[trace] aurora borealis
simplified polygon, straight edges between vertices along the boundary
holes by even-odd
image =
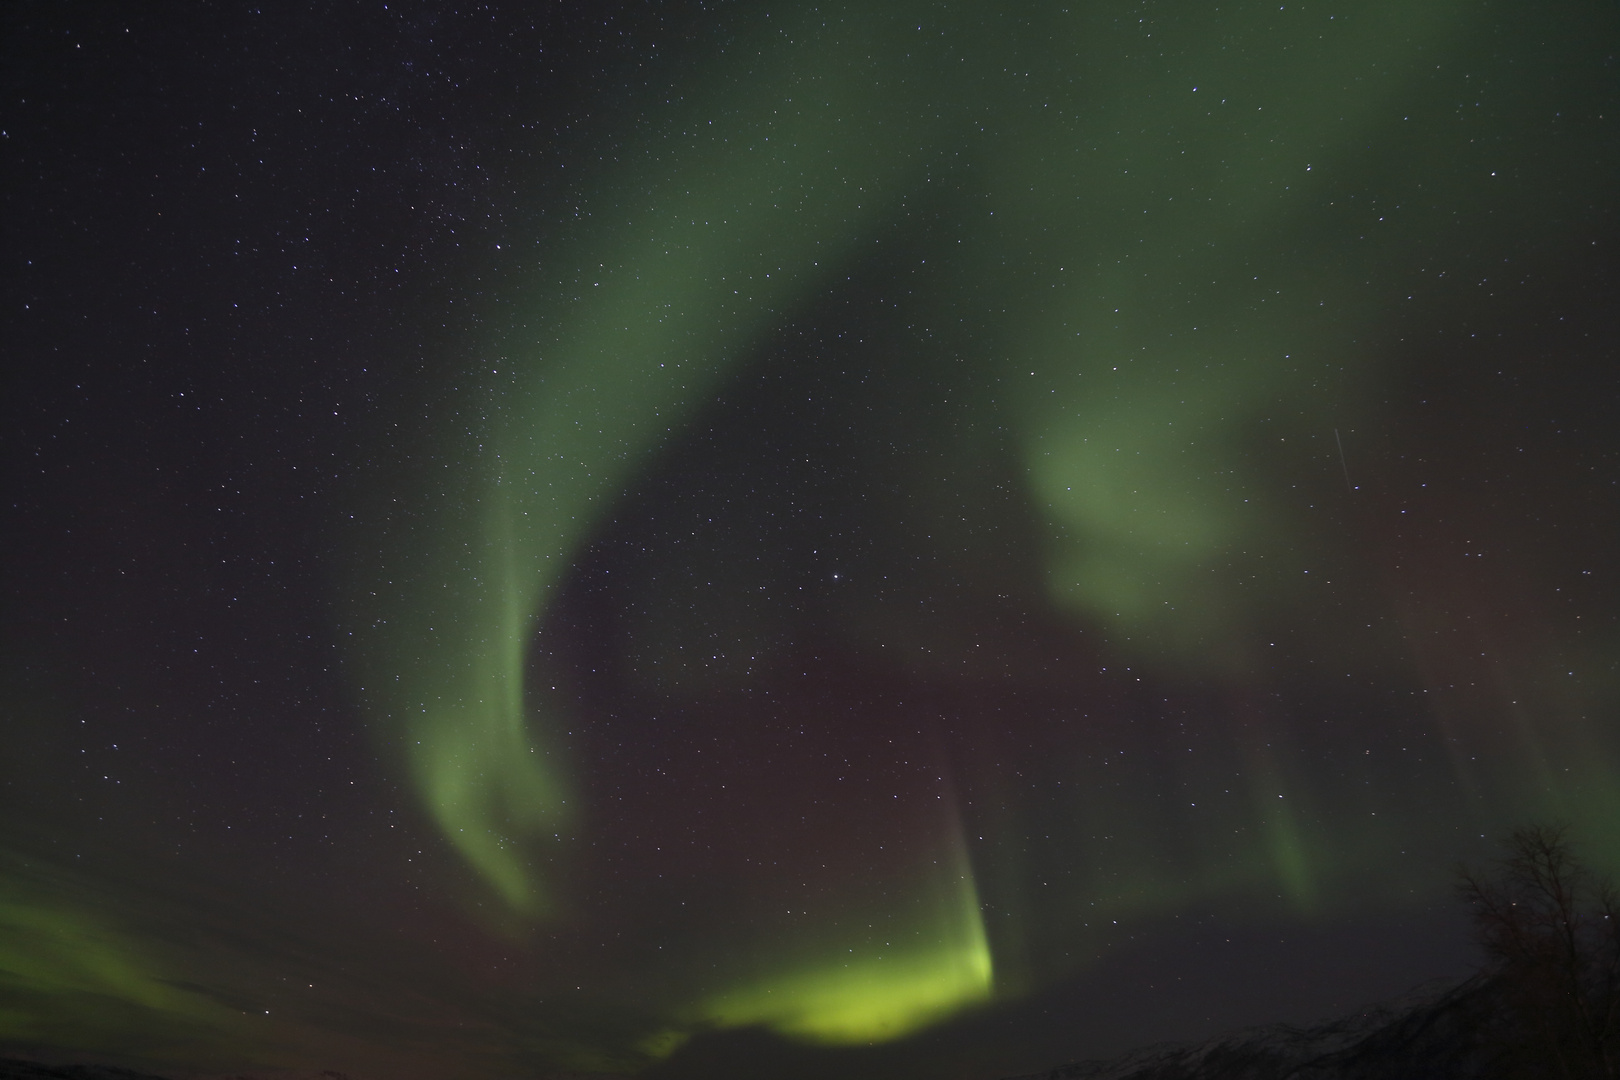
[[[357,1078],[542,1075],[990,1078],[1251,1022],[1316,1018],[1473,962],[1448,873],[1523,819],[1567,819],[1593,862],[1620,872],[1620,629],[1616,625],[1620,19],[1612,5],[1431,3],[694,5],[153,11],[21,5],[7,15],[7,547],[0,698],[0,1047],[185,1072],[333,1068]]]

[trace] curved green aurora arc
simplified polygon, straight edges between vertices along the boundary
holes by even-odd
[[[161,5],[10,5],[3,24],[8,282],[0,584],[0,1055],[172,1076],[331,1075],[417,1080],[597,1074],[671,1080],[991,1078],[1272,1022],[1304,1023],[1467,971],[1475,957],[1449,868],[1491,859],[1495,838],[1526,821],[1566,820],[1583,858],[1620,877],[1620,258],[1620,6],[1583,0],[1140,0],[212,6],[204,19]]]
[[[1350,637],[1386,617],[1342,535],[1320,523],[1320,507],[1350,505],[1333,432],[1376,429],[1381,366],[1428,253],[1456,239],[1453,206],[1475,221],[1496,196],[1490,169],[1448,172],[1443,197],[1433,198],[1439,116],[1416,106],[1435,70],[1470,45],[1467,3],[1358,4],[1348,15],[1273,5],[1194,10],[1149,25],[1122,6],[893,6],[762,14],[672,102],[648,105],[607,164],[558,206],[520,324],[436,400],[436,432],[378,505],[350,581],[361,692],[439,829],[518,922],[573,920],[566,866],[547,847],[595,826],[579,809],[589,783],[563,750],[569,712],[525,682],[532,645],[587,550],[696,416],[740,379],[788,326],[829,322],[828,305],[881,258],[910,260],[893,302],[908,330],[868,344],[893,372],[965,369],[994,391],[966,407],[998,424],[1038,531],[1040,599],[1055,620],[1107,640],[1112,663],[1205,689],[1230,709],[1219,779],[1183,778],[1188,810],[1172,814],[1115,758],[1054,764],[1067,843],[1092,842],[1082,869],[1020,908],[1021,932],[987,925],[983,900],[1000,871],[970,842],[984,826],[971,778],[939,777],[939,812],[895,827],[907,844],[879,886],[833,884],[814,926],[756,921],[744,961],[716,963],[717,975],[670,975],[662,1047],[693,1027],[763,1024],[795,1037],[831,1042],[883,1040],[1063,972],[1068,961],[1037,958],[1033,929],[1095,909],[1166,912],[1197,899],[1259,897],[1308,913],[1379,850],[1383,826],[1352,782],[1308,785],[1259,686],[1280,625],[1309,625],[1298,651],[1337,664],[1346,680],[1402,651],[1393,633]],[[1550,770],[1580,760],[1587,794],[1564,811],[1601,821],[1618,791],[1602,737],[1564,721],[1520,729]],[[1416,789],[1451,771],[1537,807],[1544,797],[1442,750]],[[901,652],[919,633],[849,607],[853,637]],[[919,486],[941,467],[922,460],[908,474]],[[895,222],[916,225],[893,257]],[[1554,171],[1553,159],[1513,167]]]

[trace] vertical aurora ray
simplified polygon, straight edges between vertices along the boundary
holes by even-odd
[[[927,871],[920,873],[910,905],[920,910],[874,908],[869,902],[843,914],[840,924],[865,922],[865,933],[819,929],[820,942],[770,942],[767,947],[779,958],[762,977],[729,988],[703,1003],[695,1019],[721,1028],[764,1025],[786,1035],[824,1044],[866,1043],[900,1037],[971,1004],[989,1001],[994,989],[994,965],[981,911],[981,902],[959,820],[944,830],[943,848]]]
[[[1337,431],[1369,431],[1420,260],[1445,243],[1452,216],[1377,212],[1424,199],[1440,122],[1417,106],[1434,62],[1465,49],[1466,4],[1367,6],[1345,20],[1287,10],[1183,11],[1150,41],[1110,9],[1028,11],[1012,30],[985,11],[934,20],[906,9],[803,21],[749,38],[682,103],[656,112],[580,198],[586,213],[549,244],[525,322],[443,413],[430,458],[375,516],[351,590],[364,695],[407,761],[416,790],[443,833],[513,913],[565,917],[569,883],[543,867],[543,839],[594,825],[579,813],[586,778],[565,761],[552,712],[523,686],[529,648],[586,548],[666,446],[785,325],[829,320],[834,296],[874,258],[878,229],[924,205],[948,224],[914,229],[895,322],[926,327],[932,353],[898,333],[838,360],[972,366],[994,390],[971,407],[1005,425],[1038,541],[1040,604],[1086,634],[1087,656],[1186,694],[1220,769],[1165,782],[1179,767],[1164,745],[1127,759],[1096,714],[1032,772],[1066,789],[1038,865],[1070,863],[1048,891],[976,877],[961,819],[916,830],[910,863],[880,900],[850,893],[814,928],[764,927],[723,977],[696,975],[669,1014],[690,1028],[762,1025],[812,1042],[861,1042],[900,1035],[994,994],[1002,965],[980,896],[998,888],[1029,920],[1006,940],[1103,941],[1083,916],[1172,912],[1185,903],[1258,897],[1305,917],[1388,848],[1369,783],[1309,784],[1307,738],[1255,703],[1279,679],[1278,640],[1293,632],[1297,668],[1322,661],[1404,688],[1410,675],[1394,634],[1351,637],[1383,616],[1371,591],[1327,604],[1318,583],[1373,578],[1346,522],[1362,510],[1342,481]],[[1522,731],[1548,785],[1575,745],[1603,743],[1573,719],[1563,741],[1540,719]],[[1452,179],[1445,199],[1483,220],[1491,196],[1485,173]],[[870,621],[869,649],[923,639],[914,614]],[[1393,801],[1412,811],[1439,773],[1416,769]],[[953,514],[964,498],[920,459],[905,482],[943,484]],[[1594,764],[1587,787],[1612,794],[1613,776]],[[1034,966],[1037,981],[1063,975],[1057,960]],[[1171,55],[1175,78],[1142,64]],[[1458,774],[1479,767],[1448,745]],[[1526,789],[1519,775],[1478,790]],[[1096,683],[1062,684],[1081,700]]]
[[[1620,7],[1580,0],[1514,5],[1475,0],[1171,0],[747,3],[228,9],[202,21],[147,8],[113,20],[38,4],[0,40],[26,93],[7,110],[17,301],[9,310],[0,668],[0,1057],[86,1055],[155,1075],[276,1070],[430,1080],[585,1073],[660,1077],[1012,1075],[1221,1027],[1333,1014],[1471,963],[1446,867],[1489,860],[1493,838],[1525,820],[1565,820],[1594,867],[1620,875],[1620,306]]]

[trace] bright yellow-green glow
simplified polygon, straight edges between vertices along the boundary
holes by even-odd
[[[850,948],[821,962],[794,967],[708,1001],[701,1019],[725,1027],[764,1025],[788,1036],[828,1044],[868,1043],[901,1037],[971,1004],[989,1000],[994,988],[993,960],[981,917],[978,895],[964,857],[958,859],[954,903],[942,906],[931,930],[881,948]]]
[[[588,211],[549,241],[525,331],[445,412],[442,446],[378,531],[379,560],[356,578],[365,691],[408,761],[416,788],[447,838],[514,912],[552,914],[563,888],[537,867],[535,842],[572,826],[575,782],[550,713],[524,687],[526,649],[574,558],[653,454],[768,336],[867,267],[879,227],[910,216],[920,191],[940,200],[950,237],[919,227],[917,271],[894,288],[933,344],[893,364],[949,362],[994,369],[994,400],[1045,526],[1042,572],[1053,603],[1146,670],[1236,685],[1265,664],[1271,624],[1302,625],[1336,538],[1320,511],[1323,476],[1342,500],[1336,428],[1352,432],[1379,377],[1368,342],[1389,301],[1365,291],[1377,265],[1410,257],[1409,225],[1342,206],[1372,138],[1428,71],[1455,4],[1374,4],[1333,29],[1277,16],[1278,47],[1246,52],[1190,14],[1171,47],[1188,84],[1098,104],[1096,87],[1131,84],[1137,63],[1067,10],[1029,38],[1039,63],[1009,67],[967,22],[948,29],[976,47],[927,63],[919,24],[887,14],[809,20],[736,49],[749,59],[646,123],[581,197]],[[839,1043],[893,1037],[992,994],[994,965],[966,867],[955,884],[932,879],[871,901],[892,939],[839,941],[839,922],[752,943],[754,967],[679,1016],[694,1025],[763,1025],[800,1038]],[[1239,801],[1188,802],[1186,823],[1222,845],[1186,843],[1203,876],[1156,856],[1182,825],[1143,815],[1140,790],[1092,772],[1095,834],[1130,872],[1097,870],[1095,881],[1142,910],[1193,894],[1261,893],[1312,909],[1336,859],[1256,739],[1237,750]],[[948,898],[948,917],[897,918],[920,896]],[[1000,954],[1004,990],[1019,968],[1011,946]],[[1006,72],[1034,81],[1008,95]]]
[[[722,1026],[766,1025],[781,1033],[823,1043],[854,1043],[879,1041],[902,1036],[969,1004],[989,999],[992,989],[992,966],[989,951],[982,939],[964,947],[874,959],[852,961],[838,967],[787,975],[747,991],[712,1001],[708,1016]]]

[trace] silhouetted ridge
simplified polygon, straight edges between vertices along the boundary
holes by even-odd
[[[1160,1044],[1136,1050],[1114,1060],[1072,1063],[1010,1080],[1416,1080],[1482,1080],[1499,1075],[1502,1055],[1490,1032],[1500,1013],[1500,990],[1489,976],[1476,976],[1459,984],[1427,985],[1393,1001],[1368,1007],[1350,1016],[1310,1027],[1276,1024],[1242,1030],[1198,1043]]]
[[[55,1066],[22,1060],[5,1058],[0,1060],[0,1080],[166,1080],[162,1077],[111,1066],[75,1064]]]

